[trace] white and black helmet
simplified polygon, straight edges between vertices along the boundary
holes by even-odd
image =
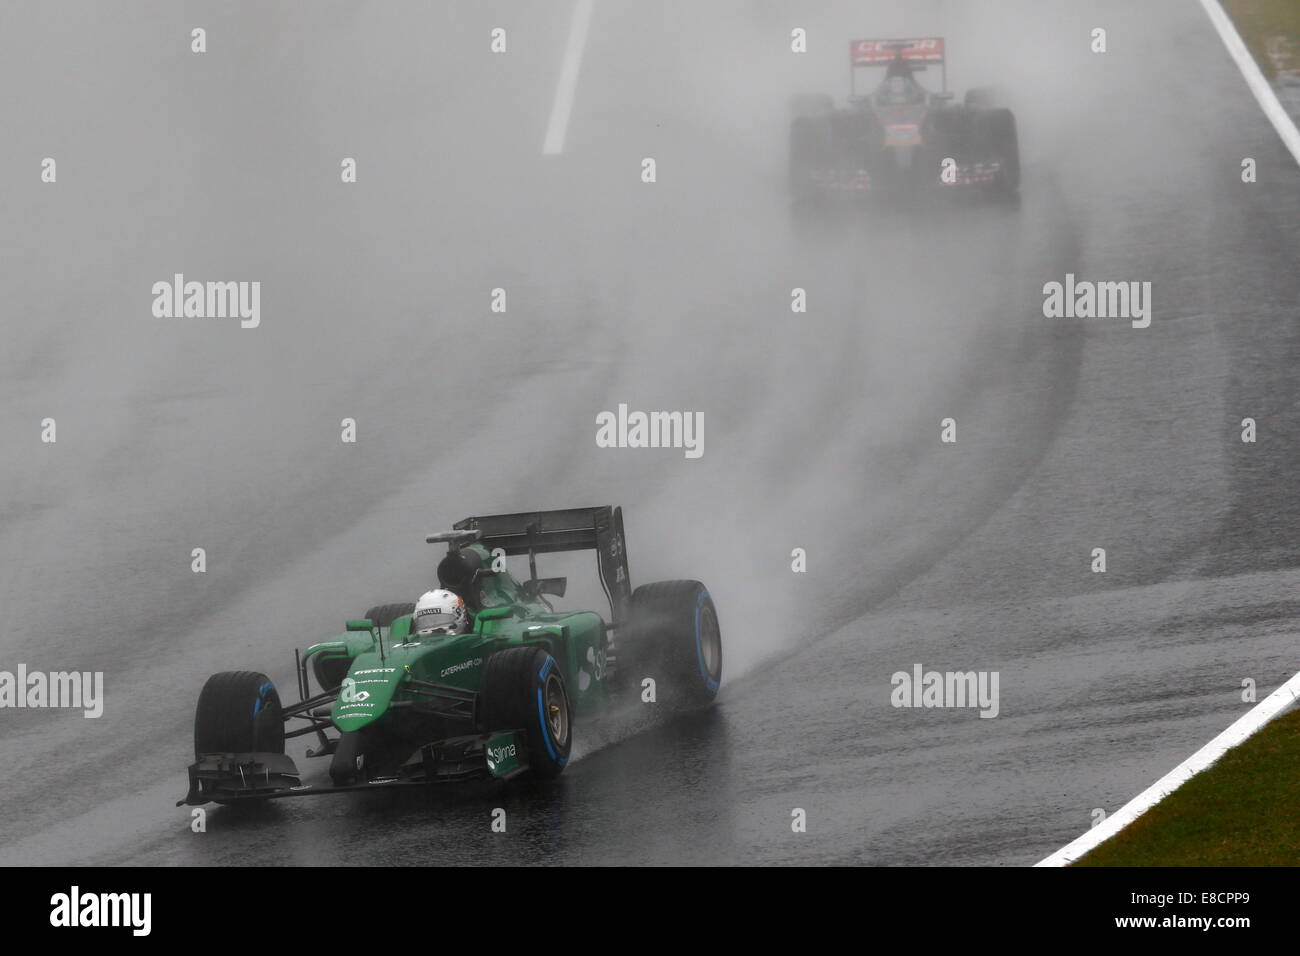
[[[464,634],[468,628],[468,616],[465,603],[455,592],[444,589],[436,589],[424,593],[417,602],[412,617],[412,633],[422,636],[433,634]]]

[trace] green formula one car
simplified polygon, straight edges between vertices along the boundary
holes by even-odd
[[[423,633],[412,625],[413,604],[383,604],[347,624],[345,633],[295,654],[300,701],[286,707],[266,675],[244,670],[214,674],[201,691],[194,720],[195,763],[189,767],[189,792],[179,804],[227,803],[478,778],[510,778],[526,772],[552,778],[564,769],[572,748],[575,721],[600,713],[618,701],[653,696],[657,706],[684,709],[705,707],[714,699],[721,676],[722,650],[716,609],[707,589],[697,581],[666,581],[631,589],[620,508],[599,507],[468,518],[426,540],[449,546],[438,568],[439,585],[463,599],[468,629],[462,633]],[[547,596],[563,597],[567,579],[537,577],[537,554],[594,549],[599,577],[611,608],[610,621],[593,611],[555,611]],[[285,739],[314,733],[319,744],[307,757],[330,756],[329,783],[304,784],[295,762],[285,752]],[[506,556],[529,556],[530,579],[520,582],[504,569]],[[309,670],[320,692],[310,693]]]

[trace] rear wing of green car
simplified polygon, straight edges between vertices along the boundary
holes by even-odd
[[[529,554],[531,575],[536,578],[535,556],[539,554],[591,550],[596,550],[600,581],[610,603],[613,625],[617,626],[627,619],[632,591],[628,567],[621,508],[608,506],[470,517],[454,524],[454,530],[478,532],[477,541],[490,551],[501,548],[507,556]]]

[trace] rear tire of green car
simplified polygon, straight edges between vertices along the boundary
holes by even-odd
[[[646,677],[655,679],[656,702],[677,710],[693,710],[708,706],[716,696],[722,674],[722,645],[716,609],[707,589],[699,581],[679,580],[652,583],[637,588],[632,595],[628,640],[619,644],[619,654],[630,657],[631,681],[639,686]]]
[[[194,740],[196,760],[204,754],[258,752],[283,754],[285,750],[284,724],[278,692],[268,677],[262,673],[240,671],[217,673],[210,677],[200,693],[195,715]]]
[[[376,627],[391,627],[393,621],[402,616],[412,614],[415,608],[415,603],[392,603],[373,607],[366,612],[363,618],[371,620]]]
[[[524,646],[505,649],[490,655],[484,668],[482,691],[483,723],[485,731],[522,730],[526,733],[529,768],[540,778],[554,778],[562,772],[570,756],[573,733],[573,706],[557,662],[543,646]]]
[[[335,691],[340,687],[351,666],[352,658],[342,651],[323,651],[312,657],[312,669],[318,685],[325,692]],[[370,608],[363,616],[378,627],[390,628],[397,618],[413,613],[415,605],[411,603],[391,603]]]

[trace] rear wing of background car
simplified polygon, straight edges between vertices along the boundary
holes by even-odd
[[[857,96],[856,78],[859,67],[885,67],[897,57],[901,57],[915,70],[922,70],[931,65],[938,65],[941,69],[942,92],[946,92],[946,50],[944,37],[924,37],[919,38],[877,39],[854,40],[850,42],[851,72],[851,94]]]
[[[610,603],[613,624],[617,626],[626,620],[631,598],[631,591],[621,507],[601,506],[597,507],[471,517],[464,519],[453,526],[457,531],[478,532],[477,541],[490,551],[500,548],[508,556],[528,554],[532,579],[537,579],[535,557],[539,554],[588,550],[596,550],[600,581]]]

